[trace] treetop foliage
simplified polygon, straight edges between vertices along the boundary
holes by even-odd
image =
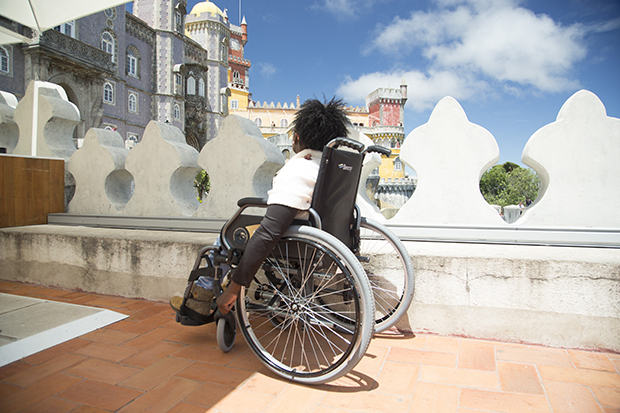
[[[540,180],[535,172],[528,168],[522,168],[517,164],[509,162],[499,165],[495,165],[483,174],[480,183],[480,190],[486,201],[493,205],[499,205],[503,207],[509,205],[516,205],[520,202],[526,203],[527,199],[535,200],[538,195],[540,187]]]

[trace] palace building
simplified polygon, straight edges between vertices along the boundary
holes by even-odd
[[[134,0],[132,13],[126,12],[124,5],[69,22],[41,34],[29,44],[12,44],[0,46],[0,89],[14,94],[18,99],[22,98],[30,81],[36,79],[58,84],[65,90],[69,99],[80,110],[81,120],[73,135],[77,145],[91,127],[112,129],[118,131],[129,147],[140,141],[146,126],[151,120],[171,123],[183,131],[189,144],[200,150],[208,140],[216,136],[219,126],[228,113],[229,99],[235,98],[239,102],[247,102],[249,61],[243,58],[243,49],[247,41],[247,24],[244,17],[239,27],[229,21],[227,14],[210,1],[200,2],[187,14],[187,0]],[[0,25],[13,28],[16,24],[0,16]]]
[[[379,88],[367,95],[365,107],[344,107],[353,127],[369,137],[375,145],[379,145],[392,149],[392,155],[388,158],[382,157],[382,165],[371,174],[368,181],[368,191],[381,208],[400,208],[409,198],[415,189],[416,181],[407,176],[404,166],[400,159],[400,148],[405,138],[403,122],[404,118],[404,107],[407,100],[407,85],[403,78],[399,89]],[[292,141],[291,124],[300,105],[300,99],[298,95],[294,103],[262,103],[249,100],[246,108],[229,105],[229,112],[254,121],[260,129],[263,136],[278,146],[287,159],[292,153]]]

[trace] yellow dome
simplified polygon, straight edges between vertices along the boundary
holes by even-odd
[[[213,16],[218,15],[223,16],[221,17],[226,17],[223,11],[217,6],[213,3],[207,0],[203,2],[197,3],[192,9],[190,13],[191,14],[199,17],[201,13],[210,12]]]

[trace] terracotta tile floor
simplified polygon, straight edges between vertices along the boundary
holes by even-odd
[[[489,341],[419,334],[408,336],[384,336],[374,338],[364,359],[348,376],[328,385],[312,387],[296,385],[280,379],[267,372],[251,353],[239,334],[233,351],[225,355],[217,349],[213,326],[185,327],[176,323],[167,303],[153,302],[54,289],[17,283],[0,282],[0,292],[104,308],[129,315],[126,319],[35,354],[0,368],[0,411],[4,413],[17,412],[61,412],[90,413],[116,411],[121,412],[290,412],[452,412],[465,413],[488,412],[607,412],[620,412],[620,354],[554,349]]]

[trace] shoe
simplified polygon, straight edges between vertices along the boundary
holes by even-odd
[[[181,306],[183,302],[183,297],[179,296],[173,296],[169,301],[171,308],[177,312],[180,312]]]
[[[209,290],[193,285],[189,296],[186,301],[185,306],[190,309],[201,315],[206,316],[210,314],[214,295],[213,291]],[[177,312],[181,312],[181,308],[184,298],[179,296],[175,296],[171,298],[170,303],[171,307]]]

